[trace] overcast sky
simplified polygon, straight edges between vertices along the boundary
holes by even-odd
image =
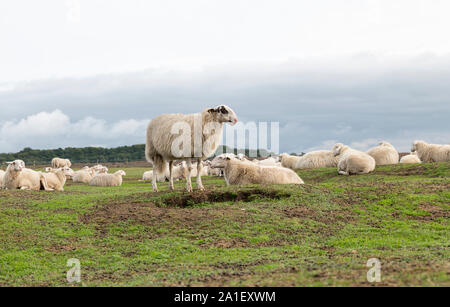
[[[152,117],[162,113],[177,112],[187,113],[224,103],[234,109],[242,121],[280,121],[280,151],[296,152],[330,148],[337,140],[361,149],[366,149],[382,140],[389,140],[401,151],[408,151],[413,140],[418,139],[439,143],[450,143],[450,42],[448,38],[450,2],[443,0],[318,0],[314,1],[262,0],[166,0],[162,1],[136,0],[46,0],[0,1],[0,152],[13,152],[25,147],[40,148],[54,148],[70,146],[115,146],[144,143],[145,126]]]

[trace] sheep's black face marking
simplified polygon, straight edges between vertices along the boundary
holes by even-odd
[[[228,114],[229,113],[227,109],[223,106],[220,106],[218,109],[219,112],[223,114]]]

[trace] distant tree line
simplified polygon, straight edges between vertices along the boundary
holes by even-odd
[[[69,159],[74,163],[120,162],[131,161],[140,161],[145,159],[145,144],[140,145],[124,146],[113,148],[92,147],[76,148],[68,147],[64,149],[60,148],[56,149],[42,150],[26,148],[17,153],[0,154],[0,163],[4,163],[8,161],[19,159],[23,160],[27,164],[49,164],[54,157],[57,157]]]
[[[40,150],[38,149],[26,148],[19,152],[15,153],[6,153],[0,154],[0,163],[3,164],[8,161],[12,161],[18,159],[25,161],[26,164],[50,164],[51,160],[55,157],[70,159],[74,163],[105,163],[124,162],[141,161],[145,160],[145,144],[138,144],[140,145],[124,146],[113,148],[92,147],[78,148],[69,147],[62,149],[63,148]],[[233,149],[226,146],[220,146],[215,154],[226,153],[243,153],[248,156],[253,157],[266,157],[274,154],[262,149],[254,150],[249,150]]]

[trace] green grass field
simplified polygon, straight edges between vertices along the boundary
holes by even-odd
[[[449,215],[450,193],[450,163],[428,164],[379,167],[373,174],[347,177],[339,176],[334,168],[302,171],[298,172],[305,182],[305,186],[260,186],[226,187],[223,179],[210,177],[203,178],[207,192],[184,193],[185,181],[176,183],[177,192],[169,194],[166,183],[159,183],[161,192],[154,194],[151,190],[151,183],[138,181],[144,168],[128,168],[123,187],[99,188],[68,182],[65,192],[0,191],[0,286],[284,286],[372,286],[366,279],[368,258],[379,258],[381,263],[382,286],[450,286],[450,236]],[[72,257],[81,261],[81,284],[70,284],[66,281],[67,261]]]

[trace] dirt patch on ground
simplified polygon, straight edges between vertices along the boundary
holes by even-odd
[[[197,191],[193,193],[178,195],[168,197],[156,203],[158,206],[179,207],[188,207],[203,203],[228,202],[228,201],[237,202],[250,202],[259,199],[270,199],[279,200],[283,198],[287,198],[291,196],[290,193],[271,190],[253,189],[251,190],[229,191],[213,191],[203,192]]]
[[[328,225],[338,226],[339,222],[349,223],[355,220],[355,214],[351,211],[343,209],[337,210],[330,210],[322,211],[311,208],[303,205],[300,205],[297,207],[285,209],[283,211],[286,216],[291,218],[310,219]]]
[[[228,217],[234,220],[244,222],[247,214],[246,212],[234,207],[214,208],[184,208],[160,207],[152,203],[110,203],[112,204],[100,205],[95,206],[92,211],[79,217],[80,221],[86,224],[95,224],[100,233],[104,233],[108,229],[109,225],[124,222],[132,222],[136,224],[147,226],[153,226],[156,224],[161,224],[170,225],[170,227],[181,227],[185,228],[192,227],[196,227],[201,224],[219,218]],[[159,233],[142,233],[141,235],[152,238],[160,237]]]
[[[414,219],[424,221],[431,221],[435,220],[439,218],[450,218],[450,211],[445,209],[441,207],[430,203],[425,203],[427,204],[423,204],[419,205],[420,210],[426,211],[430,214],[428,215],[412,216],[408,216],[409,219]]]

